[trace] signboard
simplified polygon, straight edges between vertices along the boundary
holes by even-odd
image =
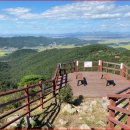
[[[86,61],[88,62],[84,62],[84,66],[85,68],[88,67],[92,67],[92,61]]]

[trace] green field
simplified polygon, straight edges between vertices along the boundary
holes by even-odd
[[[98,44],[102,44],[107,45],[108,44],[112,44],[112,47],[117,48],[124,48],[130,50],[130,40],[104,40],[106,41],[102,41],[98,42]],[[124,44],[125,43],[127,44]]]
[[[120,47],[123,48],[130,50],[130,45],[120,45],[118,48]]]
[[[0,57],[4,56],[8,53],[6,51],[0,50]]]
[[[106,41],[101,41],[97,43],[100,44],[114,44],[112,43],[117,44],[121,44],[123,42],[124,43],[128,43],[129,42],[130,44],[130,40],[104,40]]]

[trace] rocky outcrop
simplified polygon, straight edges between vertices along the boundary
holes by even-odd
[[[7,128],[14,128],[21,127],[22,121],[23,121],[23,117],[22,119],[19,119],[8,126]],[[12,121],[13,120],[14,120],[20,116],[18,115],[13,115],[7,118],[7,123]]]
[[[26,116],[23,118],[21,118],[14,122],[10,125],[9,124],[8,128],[35,128],[36,124],[36,122],[33,118]],[[9,122],[13,120],[14,120],[20,116],[18,115],[14,115],[10,116],[7,120],[7,122]]]
[[[59,123],[63,126],[64,126],[69,122],[60,118],[59,121]]]
[[[62,110],[63,114],[65,112],[67,112],[71,114],[77,113],[78,112],[75,107],[69,104],[68,104],[64,106]]]
[[[87,124],[83,124],[79,126],[79,129],[90,129],[90,128]]]

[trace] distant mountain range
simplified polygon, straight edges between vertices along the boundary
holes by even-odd
[[[116,32],[102,31],[96,31],[94,32],[82,32],[68,33],[64,33],[60,34],[62,33],[58,34],[4,34],[2,35],[1,33],[0,37],[20,37],[18,36],[22,37],[20,36],[25,37],[29,36],[42,37],[47,37],[58,38],[69,37],[73,37],[88,36],[130,36],[130,32]]]
[[[42,36],[39,34],[38,34],[31,36],[24,34],[21,35],[21,36],[17,34],[18,35],[12,34],[14,35],[4,35],[0,37],[0,48],[7,48],[12,47],[20,49],[26,47],[46,46],[51,45],[51,46],[56,45],[67,45],[72,44],[80,46],[79,45],[95,44],[99,41],[103,40],[116,39],[130,40],[130,32],[107,32],[103,31],[105,32],[81,32],[73,33],[55,34],[44,34],[44,36]]]
[[[85,40],[72,37],[58,38],[45,37],[39,36],[41,37],[29,36],[20,36],[18,37],[0,37],[0,48],[5,48],[12,47],[22,49],[20,48],[27,47],[43,46],[47,46],[50,45],[52,46],[57,44],[57,45],[61,44],[59,45],[66,45],[70,44],[79,45],[88,44],[93,43],[91,44],[98,42],[97,40],[93,40],[87,41]]]

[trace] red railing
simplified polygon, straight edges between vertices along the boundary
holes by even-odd
[[[108,106],[109,113],[108,120],[108,127],[111,128],[116,128],[114,127],[120,128],[118,127],[125,129],[130,129],[130,87],[127,88],[121,91],[116,94],[112,94],[108,95],[108,100],[109,98],[110,104]]]
[[[2,119],[8,118],[8,116],[16,112],[17,112],[22,109],[26,109],[26,111],[18,117],[19,118],[14,119],[6,124],[5,124],[0,128],[4,128],[21,118],[25,116],[25,115],[30,116],[31,116],[31,112],[40,107],[42,111],[43,107],[43,104],[47,102],[46,99],[44,102],[43,97],[44,97],[50,94],[51,92],[52,94],[52,81],[50,80],[51,81],[46,81],[44,82],[44,86],[48,86],[50,83],[50,86],[45,88],[43,93],[42,87],[43,83],[41,82],[38,83],[40,84],[28,86],[26,84],[25,87],[23,89],[19,89],[13,90],[6,92],[0,94],[0,98],[2,98],[4,95],[5,99],[7,96],[17,95],[16,96],[18,95],[15,93],[20,93],[18,94],[19,96],[14,98],[17,98],[15,99],[14,99],[8,102],[2,103],[0,104],[0,108],[6,110],[6,108],[7,106],[15,103],[15,104],[22,101],[22,105],[21,105],[15,109],[9,110],[5,113],[5,110],[4,113],[0,115],[0,119],[2,122]],[[31,110],[31,105],[36,102],[39,101],[39,104],[33,108]],[[35,89],[36,89],[34,93],[30,92],[31,90]],[[32,97],[35,96],[35,97],[32,101]],[[27,102],[24,105],[23,101]],[[53,98],[53,94],[50,99],[49,100]],[[22,98],[21,96],[22,93]]]
[[[9,116],[14,113],[21,110],[25,110],[24,112],[20,114],[20,116],[7,123],[0,126],[1,128],[5,128],[17,120],[25,116],[32,116],[32,111],[37,110],[35,109],[39,108],[43,111],[43,105],[53,98],[56,94],[58,94],[59,87],[58,87],[61,83],[62,76],[67,74],[70,73],[81,71],[101,71],[111,73],[118,74],[125,78],[129,80],[129,76],[130,68],[123,64],[119,64],[110,62],[100,61],[92,61],[92,67],[85,67],[83,61],[77,61],[75,62],[66,63],[62,64],[58,64],[56,70],[52,79],[47,81],[40,81],[38,84],[29,86],[25,84],[24,88],[20,89],[11,90],[6,92],[1,92],[0,94],[0,98],[7,97],[11,97],[12,95],[17,99],[12,99],[11,98],[9,102],[2,102],[0,105],[0,113],[4,113],[0,115],[0,121],[5,120]],[[123,103],[125,101],[128,101],[129,97],[129,93],[121,95],[120,96],[120,93],[113,95],[109,95],[108,97],[110,100],[110,105],[108,106],[109,112],[109,118],[108,116],[109,122],[109,127],[112,128],[116,125],[122,126],[120,127],[123,128],[129,128],[129,122],[128,124],[129,114],[129,103],[127,102],[128,106],[128,108],[126,104],[125,107],[119,108],[118,109],[119,104]],[[127,124],[122,124],[119,120],[122,118],[117,119],[117,115],[120,111],[128,116],[127,120]],[[22,102],[21,105],[18,105],[16,108],[9,110],[8,106],[15,104]],[[39,100],[39,104],[32,108],[33,104],[34,103],[38,102]],[[44,98],[49,95],[51,95],[48,99]],[[64,83],[67,83],[67,77],[65,81]],[[24,100],[25,102],[24,104],[23,102]],[[123,109],[126,108],[126,110]]]
[[[41,81],[37,84],[28,86],[29,85],[25,85],[24,88],[11,90],[6,92],[1,92],[0,95],[0,99],[2,102],[2,98],[10,97],[14,96],[15,99],[10,99],[10,101],[6,102],[4,102],[0,103],[0,114],[1,112],[0,119],[0,127],[1,129],[5,128],[14,122],[21,118],[25,116],[32,116],[31,113],[33,111],[40,107],[42,111],[43,109],[43,105],[53,98],[56,94],[57,90],[59,90],[59,84],[62,75],[66,74],[67,70],[67,69],[64,64],[58,64],[56,70],[52,79],[52,80],[45,81]],[[10,121],[3,125],[4,120],[6,120],[10,115],[15,113],[21,110],[23,110],[25,109],[24,113],[20,114],[20,116]],[[13,104],[19,103],[22,102],[22,105],[20,105],[16,108],[9,110],[8,107],[9,106]],[[69,64],[69,69],[72,73],[72,70],[74,70],[72,66],[73,65],[75,66],[74,62],[70,63]],[[34,105],[32,104],[37,102],[39,101],[39,104],[36,106],[32,108],[30,108]],[[51,96],[46,101],[45,97],[49,95],[51,94]],[[67,81],[67,78],[64,83],[64,85]],[[8,110],[5,112],[6,108]],[[61,67],[65,66],[64,67],[64,68]],[[62,70],[63,68],[64,70],[64,71]],[[34,98],[34,99],[31,98],[35,97]],[[25,104],[24,102],[25,100]],[[31,92],[32,91],[34,92]]]

